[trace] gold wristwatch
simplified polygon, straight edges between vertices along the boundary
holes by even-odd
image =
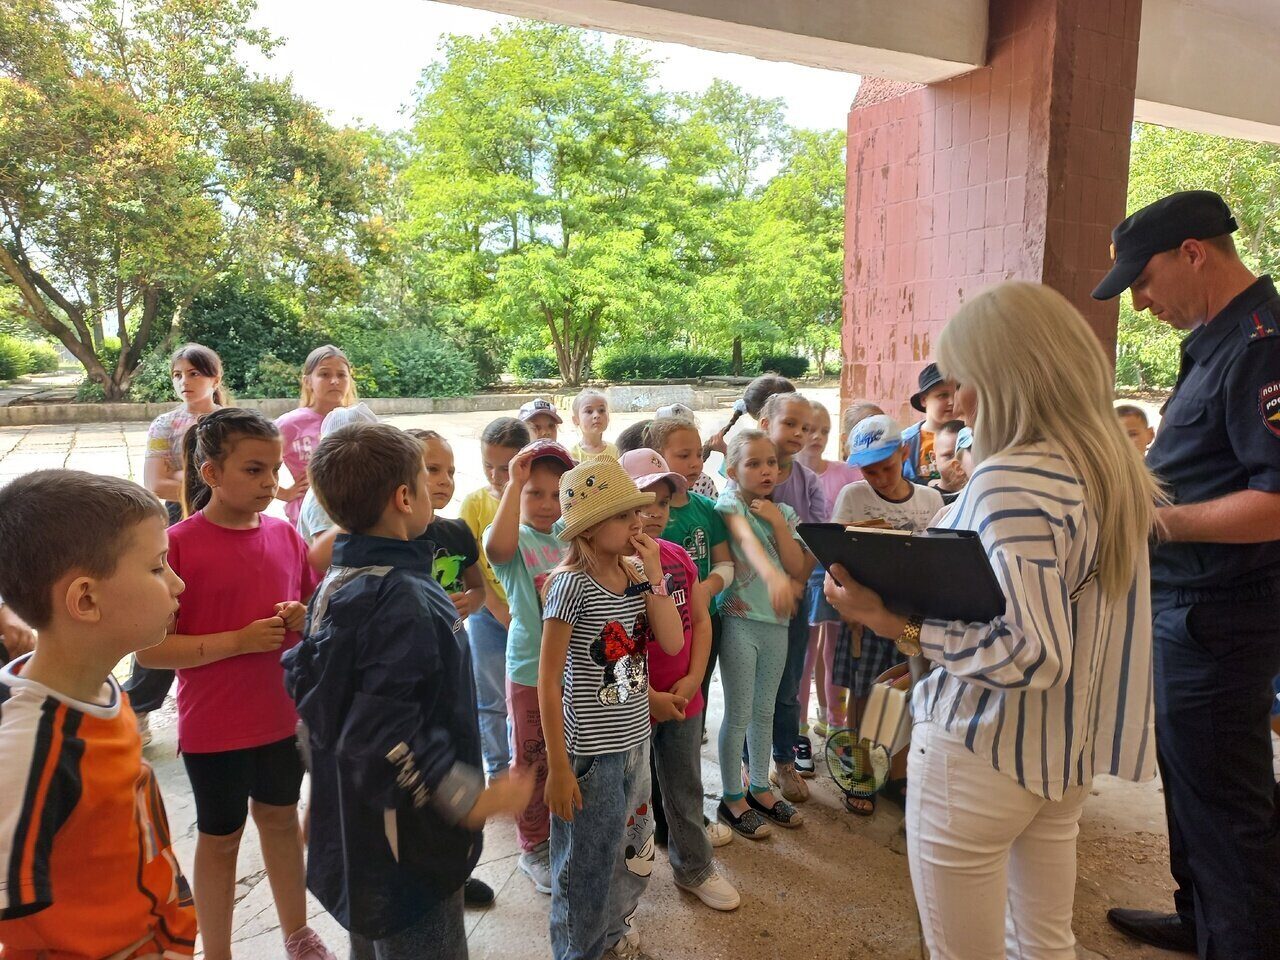
[[[895,645],[900,652],[908,657],[920,655],[921,651],[920,638],[923,618],[916,616],[911,616],[907,621],[901,633],[895,640]]]

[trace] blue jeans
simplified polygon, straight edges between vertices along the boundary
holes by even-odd
[[[626,936],[652,870],[654,857],[653,826],[650,811],[649,741],[645,741],[625,752],[570,757],[584,803],[570,822],[551,815],[550,848],[553,890],[550,917],[550,937],[554,960],[598,960],[604,952]]]
[[[373,941],[354,933],[350,934],[350,960],[419,960],[426,957],[441,960],[467,960],[468,952],[464,921],[463,893],[461,888],[445,900],[429,906],[424,905],[423,913],[413,925],[389,937]]]
[[[507,771],[510,765],[511,757],[506,696],[506,668],[505,664],[507,631],[487,608],[483,607],[468,619],[468,633],[475,683],[482,751],[486,773],[491,778]]]
[[[787,632],[787,652],[782,675],[778,686],[773,718],[772,735],[772,754],[776,763],[795,763],[795,748],[798,742],[801,716],[799,701],[799,691],[809,640],[809,613],[802,603],[802,608],[789,622]]]
[[[652,748],[668,832],[668,855],[676,881],[686,886],[696,886],[702,883],[712,870],[712,849],[704,827],[703,814],[703,784],[701,772],[701,749],[702,715],[683,720],[670,720],[654,725],[652,737]]]

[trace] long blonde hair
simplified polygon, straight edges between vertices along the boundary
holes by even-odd
[[[1098,578],[1106,594],[1115,600],[1124,595],[1132,583],[1139,553],[1146,550],[1156,503],[1164,499],[1159,486],[1123,433],[1113,408],[1113,369],[1098,340],[1077,310],[1058,292],[1039,284],[1011,281],[988,289],[964,305],[945,327],[937,346],[937,362],[944,375],[976,390],[978,402],[973,426],[975,459],[978,463],[1012,448],[1044,440],[1059,445],[1084,487],[1084,495],[1099,529]]]
[[[359,402],[358,391],[354,375],[354,369],[347,355],[339,348],[332,344],[326,344],[312,350],[305,360],[300,378],[300,407],[309,407],[314,399],[308,380],[309,376],[314,373],[319,364],[327,359],[338,359],[345,363],[348,369],[349,379],[348,387],[342,403],[345,408]]]

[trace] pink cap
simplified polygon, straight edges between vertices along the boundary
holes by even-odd
[[[687,489],[687,481],[685,477],[670,470],[664,458],[654,450],[649,448],[638,448],[621,455],[620,463],[626,473],[634,479],[638,488],[645,490],[662,480],[667,480],[672,483],[677,493],[684,493]]]

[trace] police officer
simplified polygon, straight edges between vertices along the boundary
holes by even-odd
[[[1240,960],[1280,957],[1280,799],[1273,773],[1269,721],[1273,679],[1280,671],[1280,297],[1270,277],[1256,278],[1239,259],[1231,235],[1238,227],[1222,197],[1210,191],[1177,192],[1136,212],[1113,230],[1112,268],[1092,296],[1107,300],[1130,288],[1135,306],[1188,333],[1182,346],[1180,373],[1146,462],[1166,487],[1171,503],[1158,509],[1151,561],[1157,750],[1164,786],[1176,911],[1172,914],[1114,908],[1107,916],[1115,927],[1144,942],[1209,958]]]

